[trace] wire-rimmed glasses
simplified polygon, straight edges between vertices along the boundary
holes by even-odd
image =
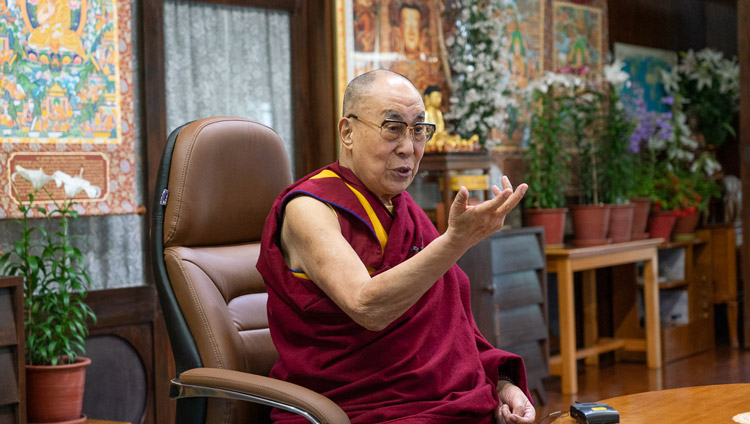
[[[374,128],[379,129],[382,137],[387,140],[392,141],[398,140],[405,135],[407,130],[411,130],[414,140],[421,142],[427,142],[432,138],[436,130],[435,124],[423,122],[417,122],[411,127],[405,122],[397,120],[386,119],[379,125],[361,118],[353,114],[349,114],[347,118],[353,118]]]

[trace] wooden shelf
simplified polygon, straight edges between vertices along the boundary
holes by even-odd
[[[661,281],[661,278],[658,284],[659,289],[670,289],[688,287],[688,281],[684,279],[677,280],[673,280]],[[642,277],[638,277],[638,283],[639,287],[643,287],[644,282]]]

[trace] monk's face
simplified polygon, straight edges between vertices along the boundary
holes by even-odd
[[[349,117],[347,124],[350,131],[342,133],[343,149],[341,163],[352,170],[363,183],[388,206],[391,198],[405,190],[413,180],[418,170],[419,163],[424,153],[425,142],[415,141],[411,130],[407,130],[401,138],[392,141],[384,138],[378,128],[356,119]],[[379,78],[373,85],[367,100],[355,106],[351,113],[366,121],[379,125],[386,119],[396,120],[405,122],[410,126],[425,120],[425,107],[420,93],[406,80],[399,76],[386,75]]]
[[[401,25],[403,36],[405,50],[409,52],[415,52],[419,50],[420,25],[421,15],[419,10],[412,8],[405,8],[401,10]]]

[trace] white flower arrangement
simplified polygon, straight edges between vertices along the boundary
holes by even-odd
[[[508,117],[508,109],[517,105],[512,95],[514,87],[510,79],[508,41],[506,31],[506,22],[498,16],[506,5],[506,0],[460,0],[462,10],[456,22],[455,34],[445,41],[450,50],[450,65],[452,69],[452,91],[450,113],[445,116],[454,122],[454,131],[464,138],[470,138],[476,134],[485,149],[491,150],[496,142],[491,135],[493,130],[500,134],[505,133]]]
[[[731,125],[735,115],[739,109],[739,66],[736,59],[725,59],[721,53],[711,49],[707,48],[696,52],[690,50],[682,55],[680,64],[671,70],[661,72],[662,82],[667,93],[675,97],[681,97],[683,108],[688,118],[695,119],[694,128],[705,136],[707,144],[722,145],[728,133],[735,136],[735,132]]]

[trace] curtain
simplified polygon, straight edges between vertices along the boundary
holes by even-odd
[[[288,12],[226,5],[168,0],[164,4],[164,28],[167,122],[168,132],[187,122],[208,116],[225,115],[254,119],[275,129],[284,141],[288,154],[293,158],[291,87],[290,17]]]

